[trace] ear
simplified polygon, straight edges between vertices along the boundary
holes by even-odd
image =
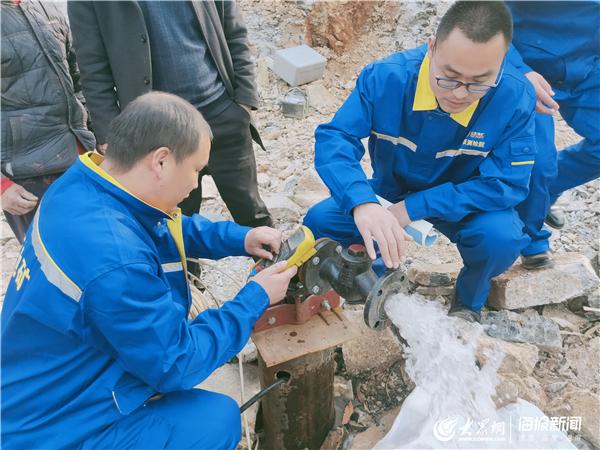
[[[433,36],[429,36],[428,39],[427,43],[428,47],[427,54],[430,60],[432,57],[433,52],[435,45],[435,37]]]
[[[150,166],[151,170],[158,180],[162,179],[164,173],[173,158],[171,150],[167,147],[159,147],[150,154]]]

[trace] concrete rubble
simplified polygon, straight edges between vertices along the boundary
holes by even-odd
[[[516,342],[533,344],[539,346],[540,348],[553,350],[562,348],[562,343],[559,326],[553,321],[537,314],[528,315],[520,314],[505,310],[500,311],[490,311],[482,315],[482,319],[481,323],[489,336],[505,340],[511,342]]]

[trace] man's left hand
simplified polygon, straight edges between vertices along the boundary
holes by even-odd
[[[282,236],[280,231],[266,226],[262,226],[253,229],[248,232],[245,238],[244,244],[246,252],[251,255],[271,260],[274,256],[272,252],[276,253],[279,252]],[[265,249],[267,246],[271,251]]]
[[[395,217],[402,228],[404,228],[410,224],[411,220],[406,210],[405,201],[400,202],[392,205],[387,208]]]

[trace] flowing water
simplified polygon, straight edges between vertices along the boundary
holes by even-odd
[[[496,373],[504,355],[497,351],[486,348],[485,363],[479,364],[477,356],[479,340],[484,331],[480,324],[471,324],[456,318],[448,317],[444,308],[440,303],[427,300],[417,295],[399,294],[387,301],[386,311],[407,343],[405,350],[406,358],[406,371],[416,385],[414,391],[407,397],[389,433],[376,445],[376,449],[407,448],[476,448],[480,449],[509,448],[513,449],[532,448],[556,449],[575,448],[563,433],[552,427],[551,421],[535,406],[522,400],[497,410],[493,399],[498,381]]]

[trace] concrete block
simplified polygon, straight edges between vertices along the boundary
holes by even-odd
[[[291,86],[296,86],[316,80],[323,76],[326,64],[326,59],[313,49],[306,45],[301,45],[295,47],[279,50],[274,54],[273,63],[273,71]]]
[[[519,264],[513,266],[503,274],[492,280],[492,286],[488,300],[488,305],[500,309],[519,309],[548,304],[561,303],[574,298],[593,294],[600,285],[600,280],[594,272],[588,259],[583,255],[576,253],[567,253],[554,255],[555,267],[541,270],[526,270]]]

